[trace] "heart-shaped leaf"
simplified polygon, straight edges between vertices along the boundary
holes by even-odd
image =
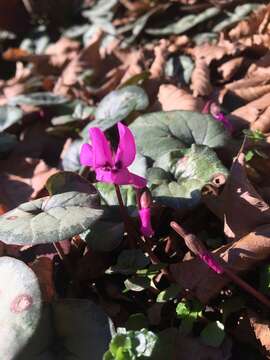
[[[23,115],[23,111],[19,108],[6,105],[8,106],[1,106],[0,109],[0,131],[3,131],[7,129],[14,124],[18,122],[22,119]]]
[[[138,117],[130,127],[136,139],[137,149],[143,155],[155,159],[164,154],[175,149],[188,148],[193,144],[197,144],[206,145],[211,148],[220,148],[225,146],[228,142],[230,137],[227,131],[222,124],[213,119],[211,116],[189,111],[170,111],[168,112],[158,112],[146,114]]]
[[[201,197],[200,192],[204,185],[211,182],[215,176],[222,176],[226,178],[228,174],[228,170],[221,163],[213,149],[211,149],[206,146],[193,144],[189,150],[185,150],[184,154],[181,158],[181,151],[183,154],[183,150],[176,150],[165,154],[156,160],[153,166],[159,166],[156,168],[154,167],[150,170],[161,169],[172,177],[163,182],[164,178],[162,171],[160,183],[155,179],[157,186],[152,187],[154,196],[169,197],[179,198],[179,199],[174,206],[187,206],[187,207],[195,205],[199,202]]]
[[[56,95],[52,93],[48,92],[38,92],[34,93],[31,93],[23,95],[20,95],[10,98],[9,103],[11,105],[21,105],[44,106],[51,106],[60,105],[65,103],[68,102],[68,99],[62,96]]]
[[[26,203],[22,204],[17,208],[6,213],[0,217],[0,237],[2,241],[8,244],[15,244],[20,245],[46,243],[55,242],[69,238],[84,231],[90,227],[103,213],[102,209],[95,208],[96,200],[96,195],[71,191],[49,197],[39,199]]]
[[[0,133],[0,154],[4,154],[7,153],[13,149],[17,142],[16,136],[8,133]]]
[[[32,336],[36,329],[40,318],[41,302],[41,296],[38,281],[33,271],[26,265],[22,262],[13,258],[7,257],[0,257],[0,321],[1,325],[0,330],[0,344],[1,358],[7,360],[13,360],[24,347]]]
[[[61,171],[51,176],[47,181],[45,185],[50,195],[53,195],[71,191],[76,191],[83,192],[91,194],[96,195],[96,200],[95,205],[99,205],[99,196],[97,191],[95,187],[87,180],[81,176],[75,173],[67,171]]]
[[[220,321],[216,321],[214,322],[210,322],[203,330],[200,335],[200,338],[203,343],[209,346],[215,347],[219,347],[222,343],[225,338],[226,334],[224,330],[224,326]]]
[[[103,130],[110,128],[118,122],[125,119],[131,112],[135,111],[139,111],[143,110],[147,108],[149,103],[148,97],[144,90],[140,87],[135,85],[131,85],[122,88],[118,90],[113,91],[103,98],[97,108],[96,113],[96,119],[91,123],[91,127],[99,127]]]
[[[91,359],[96,360],[102,359],[103,354],[106,352],[111,338],[110,324],[109,319],[100,307],[88,300],[80,299],[64,299],[64,300],[53,303],[53,316],[56,333],[59,340],[60,350],[61,356],[58,358],[65,360],[71,359],[71,354],[73,359],[87,360]]]
[[[149,260],[142,251],[143,250],[137,249],[134,249],[130,250],[123,250],[118,256],[116,265],[112,266],[108,272],[116,272],[124,274],[130,274],[137,273],[135,272],[139,269],[143,269],[145,267],[149,264]]]

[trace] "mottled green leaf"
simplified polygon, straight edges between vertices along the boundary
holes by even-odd
[[[211,30],[215,32],[219,32],[232,25],[244,19],[248,14],[256,9],[260,4],[248,3],[246,4],[240,5],[235,8],[233,13],[228,13],[228,17],[222,21],[217,24],[217,25]]]
[[[94,186],[86,179],[75,173],[66,171],[61,171],[51,176],[47,181],[45,186],[47,189],[50,195],[54,195],[71,191],[76,191],[88,193],[93,195],[93,205],[94,203],[94,195],[96,195],[96,200],[95,204],[99,206],[99,198],[98,193]]]
[[[125,280],[124,284],[125,284],[127,290],[135,291],[138,292],[142,291],[146,289],[151,285],[151,279],[145,276],[144,277],[140,276],[137,276],[135,275]]]
[[[11,106],[5,105],[7,106],[1,106],[0,109],[0,131],[3,131],[7,129],[14,124],[21,121],[21,120],[23,116],[23,111],[19,108]]]
[[[8,244],[12,244],[23,245],[55,242],[66,239],[83,232],[88,228],[103,214],[103,210],[94,208],[96,200],[96,195],[72,191],[48,197],[42,198],[22,204],[17,208],[6,213],[0,217],[0,237],[2,241]]]
[[[28,342],[36,330],[40,318],[41,308],[41,295],[38,280],[33,271],[26,265],[22,262],[13,258],[5,257],[0,257],[0,320],[1,325],[0,330],[0,344],[1,358],[7,360],[13,360]]]
[[[220,321],[216,321],[214,322],[210,322],[202,331],[200,335],[200,338],[202,342],[206,345],[214,347],[219,347],[222,343],[225,338],[226,334],[224,330],[224,326]]]
[[[63,104],[69,101],[68,100],[68,99],[62,96],[56,95],[52,93],[48,92],[37,92],[35,93],[31,93],[23,95],[19,95],[11,98],[9,100],[9,104],[12,105],[23,105],[42,106],[54,106]]]
[[[134,111],[138,111],[143,110],[147,108],[149,103],[148,97],[144,90],[138,86],[134,85],[130,85],[125,87],[118,90],[113,91],[103,98],[97,108],[96,113],[96,119],[91,123],[92,127],[99,127],[103,130],[110,128],[118,122],[125,119],[128,115]]]
[[[163,27],[164,28],[150,28],[146,29],[146,33],[153,35],[162,35],[177,34],[181,34],[189,30],[200,23],[212,18],[220,13],[220,9],[216,7],[212,7],[207,9],[199,14],[194,14],[186,15],[176,22]]]
[[[156,112],[143,115],[137,118],[130,127],[136,139],[137,149],[143,155],[155,159],[169,151],[184,148],[189,148],[193,143],[197,144],[206,145],[211,148],[221,148],[226,146],[230,137],[223,125],[215,120],[209,115],[202,114],[188,111],[171,111],[167,112]]]

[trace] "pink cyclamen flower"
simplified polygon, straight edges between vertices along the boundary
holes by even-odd
[[[130,166],[134,160],[136,155],[136,147],[134,137],[129,128],[118,122],[119,142],[117,150],[115,154],[112,153],[109,141],[106,138],[104,133],[98,128],[91,128],[89,131],[92,145],[87,144],[83,144],[80,155],[80,164],[92,167],[96,174],[96,178],[98,181],[108,183],[120,185],[126,185],[128,184],[133,185],[138,188],[142,188],[146,186],[146,179],[132,173],[128,170],[128,166]]]
[[[215,272],[219,274],[223,274],[224,272],[224,270],[221,265],[218,264],[218,263],[211,254],[207,251],[203,251],[203,252],[198,254],[202,261],[210,268]]]
[[[151,208],[147,207],[149,208],[143,208],[139,210],[139,213],[141,224],[140,230],[143,236],[148,237],[153,236],[154,234],[154,230],[152,229],[151,220]]]

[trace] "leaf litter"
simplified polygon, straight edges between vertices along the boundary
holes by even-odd
[[[270,136],[270,5],[265,1],[205,1],[193,0],[165,1],[95,0],[41,1],[38,7],[31,1],[14,0],[0,6],[1,69],[0,74],[0,261],[14,283],[13,289],[3,276],[0,280],[0,295],[5,293],[2,315],[7,325],[3,338],[11,342],[27,320],[27,332],[7,348],[4,340],[0,345],[7,359],[63,359],[71,353],[79,359],[176,359],[199,359],[270,358],[269,292],[270,226],[269,142]],[[26,292],[9,301],[9,294],[15,291],[17,284]],[[12,309],[23,311],[19,321],[12,317]],[[126,182],[128,173],[143,182]],[[33,280],[18,280],[19,271]],[[243,322],[248,325],[244,331],[237,330]],[[100,130],[106,132],[103,139],[98,135]]]

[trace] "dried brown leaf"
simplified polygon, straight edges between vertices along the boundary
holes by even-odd
[[[243,87],[233,90],[234,93],[239,97],[245,100],[246,101],[252,101],[270,92],[270,84],[266,84],[268,85],[263,85],[247,87]]]
[[[265,18],[269,14],[270,10],[270,6],[261,6],[259,9],[246,19],[241,21],[233,28],[229,31],[229,37],[234,40],[237,40],[243,37],[249,36],[259,31],[260,24],[262,24]]]
[[[75,85],[78,81],[78,76],[85,70],[91,68],[95,70],[97,74],[101,65],[101,58],[99,50],[101,40],[103,35],[102,31],[98,31],[87,46],[66,66],[61,75],[54,88],[54,93],[61,95],[67,95],[71,87]]]
[[[53,278],[53,260],[48,257],[44,256],[40,256],[31,264],[30,265],[31,268],[35,273],[38,279],[41,288],[42,296],[43,301],[47,302],[51,302],[53,300],[55,292]]]
[[[168,51],[168,46],[169,42],[167,40],[163,39],[162,39],[159,44],[159,45],[155,47],[154,52],[155,57],[153,62],[150,68],[150,77],[153,79],[158,79],[163,77],[164,75],[165,67],[167,59]]]
[[[224,223],[224,233],[232,240],[238,240],[258,226],[261,225],[270,223],[270,209],[268,205],[257,192],[247,177],[245,169],[244,154],[240,153],[238,157],[234,161],[230,174],[223,191],[220,195],[216,197],[209,195],[203,197],[206,204],[214,214],[216,214]]]
[[[193,71],[191,79],[191,89],[193,90],[193,94],[195,97],[202,96],[206,96],[210,94],[212,90],[212,87],[210,81],[210,73],[209,68],[205,60],[200,59],[196,61],[194,70]]]
[[[270,256],[270,225],[268,224],[257,227],[250,233],[239,240],[227,245],[221,247],[213,252],[213,255],[222,262],[224,266],[232,270],[237,273],[247,271]],[[227,277],[216,274],[211,270],[198,258],[169,266],[174,278],[182,287],[191,291],[193,295],[197,297],[201,302],[206,303],[211,299],[218,295],[222,288],[227,285],[230,281]]]
[[[258,315],[250,311],[249,316],[250,323],[254,331],[256,337],[263,349],[264,356],[265,355],[268,359],[270,356],[270,322],[266,320],[264,320],[258,317]]]
[[[231,79],[237,72],[244,62],[244,57],[237,57],[235,58],[230,60],[224,63],[220,66],[219,65],[218,72],[222,74],[223,79],[227,81]]]
[[[270,93],[268,93],[261,97],[248,103],[248,104],[236,109],[230,114],[234,119],[238,119],[245,122],[252,123],[256,121],[263,110],[270,106]]]
[[[265,133],[270,131],[270,107],[267,107],[266,109],[251,126],[251,129],[254,130],[258,130]]]
[[[161,105],[161,109],[164,111],[180,110],[201,111],[203,104],[201,100],[194,97],[186,91],[175,86],[170,84],[166,85],[161,85],[159,89],[158,98]]]

